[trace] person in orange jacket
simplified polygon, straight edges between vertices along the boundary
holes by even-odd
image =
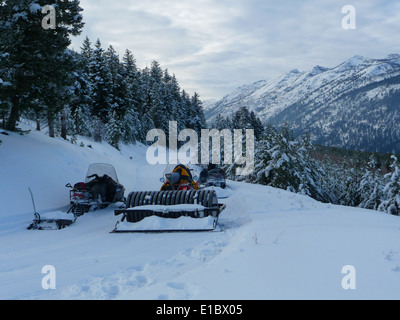
[[[170,181],[166,181],[161,188],[161,191],[172,190],[178,190],[180,186],[184,185],[188,185],[192,187],[190,188],[196,190],[198,189],[198,182],[195,182],[189,169],[185,166],[180,164],[175,167],[172,173],[176,173],[179,174],[179,178],[176,178],[176,180],[173,184],[173,188]],[[177,177],[177,175],[174,176]]]

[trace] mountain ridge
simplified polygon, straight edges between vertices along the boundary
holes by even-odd
[[[307,71],[301,71],[294,69],[272,80],[261,80],[249,85],[243,85],[219,101],[212,107],[206,108],[205,113],[208,122],[212,123],[218,114],[231,115],[241,107],[245,106],[252,111],[265,123],[270,123],[277,126],[284,122],[288,122],[294,129],[297,136],[309,131],[315,143],[330,146],[354,149],[362,151],[385,152],[400,152],[399,138],[400,134],[400,127],[396,124],[400,123],[400,55],[392,54],[382,59],[372,59],[357,55],[332,68],[323,67],[318,65]]]

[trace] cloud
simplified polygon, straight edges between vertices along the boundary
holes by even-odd
[[[133,52],[141,69],[150,64],[152,60],[157,60],[163,68],[168,68],[171,73],[175,73],[182,88],[192,93],[196,91],[204,98],[219,98],[241,85],[278,76],[294,68],[302,70],[309,69],[318,64],[329,67],[333,67],[356,54],[377,58],[400,51],[400,44],[398,32],[400,28],[400,4],[391,0],[352,0],[352,5],[357,9],[357,30],[343,30],[340,23],[344,16],[340,10],[348,1],[327,0],[323,1],[307,0],[289,0],[280,2],[269,0],[189,0],[185,1],[171,0],[156,0],[148,1],[122,0],[111,2],[104,0],[93,1],[81,0],[86,24],[82,37],[74,40],[73,47],[77,50],[86,34],[93,42],[99,37],[104,46],[111,44],[122,54],[127,48]]]

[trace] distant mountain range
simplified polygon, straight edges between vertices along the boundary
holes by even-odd
[[[400,55],[393,54],[383,59],[372,59],[359,56],[355,56],[334,68],[328,68],[317,66],[309,71],[301,72],[295,69],[274,80],[269,81],[263,80],[250,85],[245,85],[239,88],[219,101],[205,106],[205,114],[209,123],[213,122],[218,114],[225,116],[231,115],[244,105],[264,122],[277,126],[286,121],[294,128],[296,136],[308,131],[316,144],[338,147],[349,149],[386,153],[400,153]]]

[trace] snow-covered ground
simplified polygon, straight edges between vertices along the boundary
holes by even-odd
[[[131,234],[110,234],[119,218],[112,213],[119,205],[80,217],[74,225],[59,231],[27,231],[27,227],[33,219],[33,211],[28,186],[34,192],[38,213],[57,211],[67,208],[69,200],[65,184],[84,180],[87,168],[92,163],[109,163],[115,166],[120,182],[126,187],[126,193],[133,191],[158,190],[164,166],[150,166],[145,159],[146,148],[142,146],[123,146],[121,153],[107,145],[79,139],[85,146],[74,145],[59,139],[51,139],[40,133],[33,131],[24,137],[11,132],[8,136],[1,135],[0,160],[0,299],[163,299],[259,300],[270,299],[400,299],[400,218],[371,211],[319,203],[307,197],[268,187],[228,181],[229,197],[221,200],[228,205],[219,220],[221,232],[203,233]],[[42,281],[48,274],[41,271],[44,266],[54,266],[56,289],[43,290]],[[348,285],[354,289],[345,290]]]

